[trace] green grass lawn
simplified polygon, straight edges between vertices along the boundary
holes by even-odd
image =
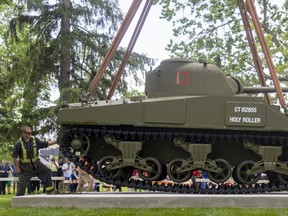
[[[235,215],[240,216],[247,215],[276,216],[284,216],[288,215],[288,205],[286,209],[258,209],[244,208],[246,209],[238,208],[175,208],[171,209],[165,208],[139,209],[118,208],[108,209],[95,209],[57,208],[11,208],[11,200],[14,195],[0,195],[0,215],[7,216],[27,216],[25,215],[34,216],[67,216],[73,216],[106,215],[126,216],[133,215],[143,215],[147,216],[154,215],[177,215],[181,216],[186,215],[228,216]],[[78,204],[81,205],[81,203]]]

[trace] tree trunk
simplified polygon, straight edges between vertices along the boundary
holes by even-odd
[[[64,88],[68,87],[68,85],[70,77],[71,51],[70,52],[71,45],[70,36],[69,38],[70,28],[71,24],[69,14],[68,12],[71,6],[71,4],[70,0],[61,0],[61,5],[64,12],[62,15],[61,24],[61,30],[60,51],[60,72],[59,83],[59,87],[60,93]]]

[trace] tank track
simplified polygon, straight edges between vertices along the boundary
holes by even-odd
[[[166,136],[171,139],[175,136],[189,137],[191,139],[204,139],[208,141],[219,139],[221,142],[230,141],[233,139],[239,139],[252,138],[265,144],[266,143],[277,145],[288,145],[288,137],[284,134],[269,134],[261,135],[261,133],[230,131],[228,133],[222,132],[201,131],[199,130],[191,132],[183,132],[166,129],[155,131],[155,127],[152,133],[152,131],[146,128],[142,129],[122,130],[116,127],[86,127],[80,127],[70,128],[61,139],[61,144],[60,149],[65,157],[66,157],[95,178],[102,182],[115,185],[117,187],[124,187],[154,191],[181,193],[206,194],[249,194],[262,193],[286,191],[288,190],[288,184],[276,183],[257,183],[253,185],[241,185],[243,184],[229,185],[221,184],[209,186],[207,183],[205,188],[198,187],[194,185],[190,186],[182,184],[159,184],[155,182],[144,181],[118,177],[116,178],[111,178],[100,175],[99,171],[97,169],[97,161],[86,157],[82,160],[70,151],[71,149],[70,143],[71,139],[75,133],[84,133],[95,136],[115,135],[117,137],[127,137],[135,139],[162,139]]]

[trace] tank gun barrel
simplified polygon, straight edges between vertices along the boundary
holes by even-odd
[[[256,93],[275,93],[276,91],[274,87],[243,87],[243,93],[251,94]],[[282,91],[284,92],[288,92],[288,87],[282,87]]]

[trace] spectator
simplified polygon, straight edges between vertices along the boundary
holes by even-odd
[[[14,164],[10,164],[9,166],[11,171],[12,177],[18,177],[18,173],[17,175]],[[13,181],[13,192],[15,195],[16,191],[16,181]]]
[[[139,177],[139,175],[138,170],[136,169],[134,169],[132,175],[129,180],[142,181],[144,180]],[[137,192],[137,189],[135,188],[128,188],[128,192],[129,191]],[[139,189],[140,193],[142,190],[143,189]]]
[[[199,188],[199,182],[197,182],[197,179],[202,178],[201,171],[202,170],[196,170],[192,171],[192,179],[191,177],[194,186],[196,187],[194,188]]]
[[[64,163],[63,161],[63,157],[59,157],[58,163],[59,165],[57,172],[57,176],[59,177],[63,177],[63,170],[62,168]],[[61,189],[63,192],[64,188],[64,181],[58,181],[58,187],[60,182],[61,182],[60,186],[62,187],[58,189]]]
[[[102,185],[102,187],[108,189],[110,193],[111,192],[112,192],[116,190],[116,186],[114,186],[114,185],[103,182]]]
[[[65,180],[69,180],[73,170],[75,169],[75,167],[74,163],[71,163],[67,157],[66,159],[66,163],[63,164],[62,168],[63,174],[65,178]]]
[[[59,165],[57,172],[57,176],[63,176],[63,172],[62,167],[64,163],[63,164],[63,159],[61,156],[58,161],[58,165]]]
[[[70,175],[71,177],[72,172],[75,168],[75,167],[74,163],[71,163],[67,157],[65,160],[66,161],[63,165],[62,167],[63,175],[65,180],[70,180]],[[65,191],[66,189],[67,188],[68,188],[69,183],[67,184],[66,182],[64,185],[65,190],[64,188]]]
[[[79,167],[77,168],[79,175],[79,181],[77,189],[77,193],[81,193],[83,188],[84,184],[88,184],[88,188],[87,189],[88,191],[92,191],[93,189],[93,177]]]
[[[94,191],[99,192],[100,192],[100,181],[97,179],[93,178],[93,182],[95,182],[93,189]]]
[[[205,181],[202,182],[200,187],[202,188],[200,189],[205,189],[207,184],[207,181],[206,181],[208,178],[207,172],[206,171],[202,171],[201,173],[202,179]]]
[[[58,176],[58,172],[59,166],[58,162],[56,161],[54,156],[51,157],[51,161],[48,165],[48,167],[49,167],[51,171],[51,175],[52,177],[56,177]],[[61,181],[57,180],[55,182],[55,192],[58,193],[59,191],[59,182]]]
[[[8,173],[8,177],[11,178],[12,177],[12,173],[13,169],[12,171],[9,161],[6,161],[6,166],[10,167],[7,169],[9,170]],[[8,194],[11,194],[11,183],[13,182],[9,181],[7,183],[7,190]]]
[[[70,191],[71,193],[75,193],[78,185],[79,180],[79,176],[76,169],[75,168],[72,172],[72,174],[71,174],[69,179],[70,187]]]
[[[192,179],[188,179],[188,180],[179,184],[187,186],[191,187],[193,184],[193,183]]]
[[[176,183],[172,181],[168,175],[167,175],[165,179],[161,181],[165,184],[163,185],[167,186],[169,184],[173,185]]]
[[[1,164],[0,167],[0,177],[3,178],[8,178],[9,173],[10,169],[9,165],[8,167],[6,161],[7,160],[3,159]],[[5,195],[6,193],[6,185],[8,181],[0,181],[0,194],[1,194]]]
[[[52,156],[51,159],[50,163],[48,163],[48,169],[49,167],[51,171],[51,175],[53,176],[57,176],[57,172],[59,167],[58,161],[57,163],[54,156]]]
[[[51,172],[40,160],[38,155],[39,149],[43,148],[47,148],[48,146],[56,144],[56,140],[46,142],[42,141],[38,138],[31,135],[32,131],[29,126],[23,126],[21,129],[22,133],[22,137],[16,141],[13,151],[12,155],[14,162],[16,172],[19,174],[19,179],[17,191],[16,196],[21,196],[25,195],[25,191],[30,182],[31,178],[35,175],[45,184],[44,187],[48,193],[54,193],[54,187],[51,178]]]

